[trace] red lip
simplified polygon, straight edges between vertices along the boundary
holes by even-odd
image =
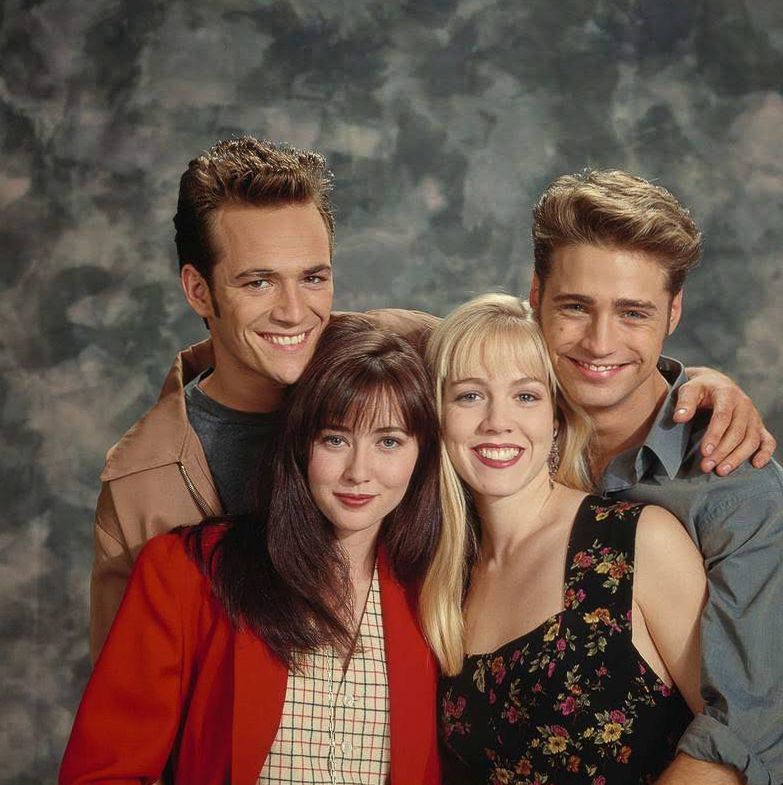
[[[344,505],[351,508],[358,508],[363,506],[370,502],[376,496],[373,494],[361,494],[339,493],[334,492],[333,495]]]
[[[515,444],[502,444],[486,443],[477,445],[471,448],[474,454],[481,463],[491,468],[496,468],[500,469],[509,467],[517,463],[526,450]],[[514,457],[507,460],[496,460],[482,455],[478,450],[483,449],[516,449],[519,451]]]

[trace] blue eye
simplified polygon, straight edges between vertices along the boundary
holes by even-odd
[[[526,392],[522,392],[517,395],[517,397],[521,402],[526,403],[532,403],[540,400],[540,397],[532,393]]]
[[[455,400],[460,401],[473,402],[479,400],[479,393],[475,392],[465,392],[458,395]]]
[[[381,439],[379,443],[381,444],[384,449],[394,449],[400,446],[402,442],[398,439],[393,437],[386,437]]]

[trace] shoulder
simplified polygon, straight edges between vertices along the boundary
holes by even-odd
[[[114,446],[109,449],[101,476],[101,481],[108,482],[145,470],[153,469],[175,462],[179,459],[185,441],[191,429],[187,416],[183,386],[195,375],[209,366],[212,355],[211,342],[205,341],[187,348],[177,355],[165,379],[157,402],[137,421],[130,427]]]
[[[758,470],[749,463],[744,463],[728,476],[722,477],[712,474],[698,474],[694,473],[682,479],[688,487],[690,513],[701,542],[718,540],[728,546],[728,540],[737,544],[764,533],[775,538],[783,537],[783,470],[774,460]]]
[[[642,556],[651,555],[662,558],[674,551],[692,553],[698,555],[698,551],[683,525],[675,516],[665,509],[656,505],[644,505],[640,512],[637,528],[636,537],[637,554]]]
[[[137,571],[150,570],[165,567],[168,571],[180,573],[189,571],[190,567],[195,565],[188,553],[185,539],[181,531],[174,531],[152,537],[141,549],[137,558]]]
[[[423,355],[427,342],[432,331],[441,319],[430,314],[420,311],[401,309],[389,308],[370,310],[364,314],[376,327],[394,332],[411,344],[418,353]]]

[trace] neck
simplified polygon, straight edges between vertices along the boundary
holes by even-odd
[[[612,459],[626,450],[642,445],[668,392],[668,386],[663,376],[656,370],[650,379],[650,383],[642,386],[626,399],[615,406],[609,408],[586,410],[592,420],[594,429],[593,454],[591,464],[592,476],[599,479]]]
[[[234,367],[216,356],[214,370],[200,385],[201,389],[216,402],[237,411],[256,413],[273,412],[280,408],[285,388],[277,385],[244,367]]]
[[[545,525],[546,519],[544,515],[549,502],[560,486],[551,484],[546,466],[524,489],[512,496],[504,497],[481,496],[474,493],[475,502],[481,525],[481,554],[483,560],[503,561],[513,554],[517,546],[533,532]]]
[[[342,535],[338,535],[338,542],[348,561],[351,579],[355,589],[364,585],[371,579],[375,566],[376,550],[378,535],[378,528],[374,528]]]

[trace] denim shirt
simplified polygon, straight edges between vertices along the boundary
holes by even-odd
[[[606,496],[655,504],[666,508],[682,522],[704,557],[709,595],[701,620],[701,690],[706,709],[695,717],[680,741],[679,750],[697,759],[732,765],[745,775],[749,785],[778,785],[783,782],[783,469],[774,461],[761,470],[744,463],[726,478],[701,472],[699,446],[710,417],[700,414],[690,423],[673,423],[678,388],[687,380],[681,363],[662,357],[658,367],[672,386],[643,444],[616,456],[605,470],[600,490]]]

